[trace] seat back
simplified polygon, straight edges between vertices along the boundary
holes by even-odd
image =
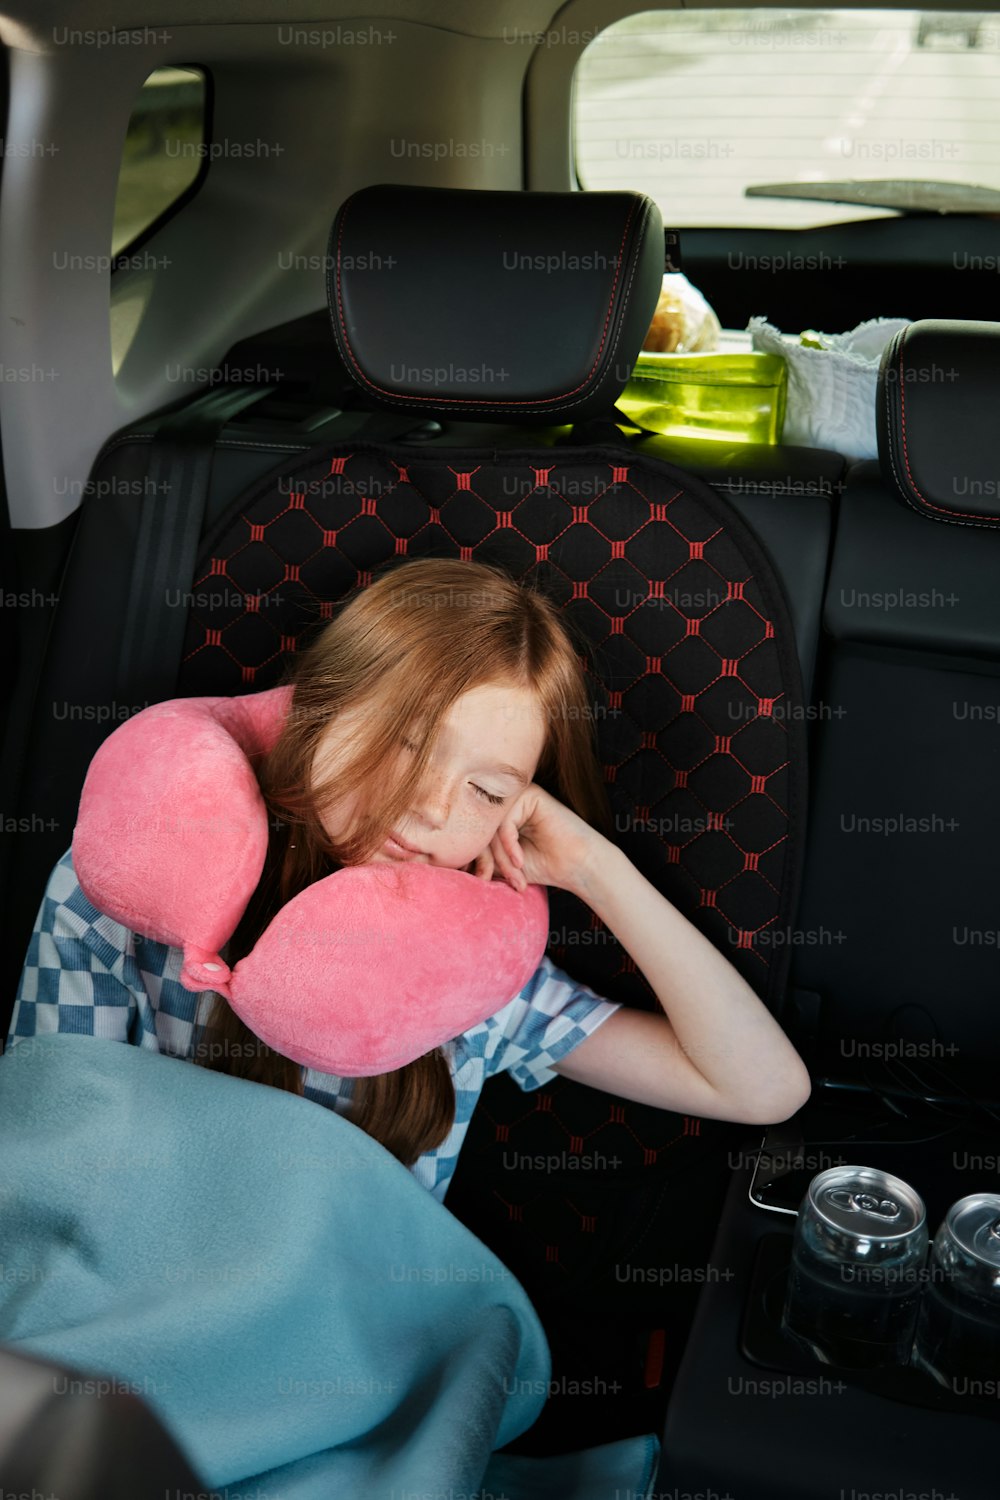
[[[659,222],[647,201],[630,194],[486,194],[435,190],[383,189],[341,210],[331,241],[331,315],[341,355],[367,399],[412,418],[429,440],[373,444],[340,429],[337,415],[292,437],[255,438],[251,408],[217,440],[204,532],[193,577],[176,579],[176,607],[187,613],[176,691],[181,696],[247,693],[272,687],[340,601],[398,556],[442,555],[493,562],[551,594],[585,643],[596,736],[619,843],[639,870],[726,954],[776,1014],[782,1010],[790,953],[768,936],[791,925],[798,898],[804,836],[806,681],[811,681],[837,456],[775,453],[730,473],[740,508],[671,457],[670,443],[565,443],[571,422],[608,416],[630,372],[658,295],[663,264]],[[656,1425],[637,1396],[660,1398],[665,1367],[678,1358],[697,1285],[616,1290],[612,1267],[633,1257],[654,1221],[669,1227],[678,1262],[704,1263],[726,1178],[726,1153],[746,1131],[617,1099],[562,1078],[526,1097],[505,1074],[485,1088],[447,1202],[538,1297],[555,1348],[558,1301],[575,1290],[611,1341],[633,1320],[644,1332],[643,1361],[620,1394],[633,1432]],[[132,589],[135,514],[116,485],[82,515],[39,701],[34,797],[41,807],[61,799],[62,819],[40,882],[67,845],[86,765],[104,736],[145,702],[115,704],[109,645]],[[556,963],[607,997],[652,1010],[659,1004],[632,960],[581,901],[553,890],[549,952]],[[141,479],[150,441],[137,432],[108,445],[103,467]],[[97,715],[53,725],[48,706],[70,682],[84,680]],[[515,296],[501,247],[515,245],[529,263]],[[651,1323],[672,1329],[666,1348],[648,1343]],[[393,297],[370,294],[376,263]],[[473,309],[492,309],[480,322],[470,342]],[[681,1226],[672,1204],[682,1192],[687,1210]],[[717,444],[706,467],[718,474]]]
[[[828,649],[821,654],[809,843],[792,983],[815,1001],[814,1073],[866,1087],[914,1087],[945,1097],[996,1101],[998,1094],[1000,955],[994,873],[1000,824],[1000,605],[1000,495],[992,437],[1000,383],[1000,324],[927,320],[907,326],[886,350],[879,379],[879,461],[858,465],[849,478],[840,507],[823,618]]]
[[[769,1003],[779,1005],[786,963],[778,949],[752,940],[776,920],[790,921],[801,835],[796,816],[804,797],[803,718],[800,678],[791,618],[766,557],[749,528],[696,477],[615,448],[525,450],[508,453],[355,444],[316,451],[270,475],[237,503],[205,541],[188,622],[179,680],[180,696],[247,693],[276,685],[284,673],[289,653],[320,629],[337,604],[397,556],[451,556],[497,564],[553,597],[590,648],[588,670],[599,751],[615,818],[616,839],[632,858],[731,958]],[[580,937],[581,913],[551,944],[555,959],[570,961],[595,988],[622,982],[635,1001],[645,985],[628,957]],[[234,611],[223,599],[228,587],[256,601],[251,611]],[[552,891],[553,915],[564,892]]]
[[[232,587],[261,602],[250,612],[207,603],[191,608],[179,680],[181,694],[240,693],[275,685],[286,663],[346,596],[398,556],[443,555],[495,563],[553,596],[586,644],[595,731],[619,844],[648,879],[721,948],[772,1008],[780,1009],[790,955],[766,935],[792,922],[801,861],[805,788],[805,722],[800,651],[810,659],[818,623],[818,595],[797,594],[795,619],[770,555],[734,507],[696,476],[655,455],[615,446],[553,442],[552,424],[613,406],[615,382],[586,410],[576,406],[606,335],[607,309],[595,314],[568,272],[540,283],[547,296],[531,305],[528,353],[508,343],[500,356],[482,331],[478,364],[506,377],[480,396],[486,411],[461,409],[462,421],[508,418],[502,442],[487,430],[477,443],[324,444],[265,475],[229,506],[206,536],[196,571],[195,596]],[[449,1194],[448,1206],[499,1254],[535,1296],[558,1359],[569,1358],[560,1310],[584,1298],[595,1329],[585,1358],[609,1371],[610,1348],[640,1330],[614,1420],[648,1431],[668,1368],[679,1356],[696,1286],[622,1291],[610,1284],[614,1265],[634,1260],[645,1233],[682,1193],[689,1215],[671,1230],[678,1261],[705,1262],[728,1156],[743,1129],[627,1102],[560,1078],[527,1100],[508,1076],[491,1080],[477,1108]],[[429,401],[420,373],[461,369],[453,325],[465,336],[466,319],[423,324],[419,349],[387,359],[379,318],[408,329],[402,308],[365,298],[341,354],[358,364],[385,403],[448,423],[455,387]],[[553,890],[549,952],[556,963],[603,995],[647,1009],[659,1005],[631,958],[581,901]],[[480,298],[497,270],[496,241],[468,230],[456,257],[446,234],[433,261],[446,284],[460,289],[465,273]],[[378,215],[377,238],[344,249],[359,266],[393,258],[400,274],[413,205]],[[508,237],[528,248],[556,232],[531,194],[503,207]],[[595,330],[558,378],[570,405],[551,400],[556,381],[543,356],[570,318]],[[804,497],[803,554],[824,559],[829,495]],[[645,331],[649,304],[618,346],[622,383]],[[332,316],[350,318],[358,272],[345,271]],[[560,244],[594,250],[594,242],[559,219]],[[794,518],[776,513],[767,522],[777,546]],[[550,399],[531,426],[524,417],[534,392]],[[636,288],[644,273],[628,259],[616,269]],[[766,510],[775,498],[766,492],[746,499]],[[538,323],[551,303],[546,340],[537,338]],[[659,262],[648,273],[648,292],[659,285]],[[620,228],[610,242],[619,261]],[[650,1343],[650,1323],[665,1332]]]

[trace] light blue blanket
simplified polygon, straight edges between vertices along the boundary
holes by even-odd
[[[550,1355],[539,1319],[514,1275],[382,1147],[343,1117],[311,1101],[117,1042],[64,1034],[23,1040],[0,1059],[0,1342],[118,1382],[149,1402],[212,1490],[264,1491],[289,1500],[393,1500],[406,1493],[509,1496],[612,1497],[616,1489],[640,1500],[652,1482],[659,1445],[653,1436],[541,1461],[494,1454],[535,1422],[551,1381]]]

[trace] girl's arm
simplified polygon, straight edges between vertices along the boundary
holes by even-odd
[[[491,879],[495,871],[518,891],[533,882],[568,890],[589,905],[627,950],[654,990],[665,1015],[622,1007],[553,1067],[564,1075],[623,1097],[688,1114],[759,1124],[783,1121],[800,1108],[812,1089],[807,1069],[777,1022],[728,960],[649,883],[615,844],[534,782],[512,803],[485,852],[475,862],[481,879]]]
[[[774,1123],[792,1116],[809,1097],[811,1085],[807,1069],[777,1022],[728,960],[656,890],[618,847],[593,830],[586,856],[566,887],[588,904],[623,945],[653,988],[665,1016],[623,1007],[554,1067],[560,1074],[623,1097],[688,1114],[754,1124]]]

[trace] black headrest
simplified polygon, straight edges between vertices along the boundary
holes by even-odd
[[[377,185],[360,190],[345,201],[333,222],[327,256],[327,290],[336,341],[347,369],[373,403],[459,419],[496,416],[522,424],[567,422],[609,414],[629,377],[653,315],[665,270],[662,216],[652,199],[635,192],[520,192]]]
[[[926,319],[913,322],[895,334],[883,353],[878,381],[877,414],[878,451],[883,477],[907,502],[932,519],[958,524],[992,527],[1000,525],[1000,461],[997,456],[997,427],[1000,410],[1000,322]]]

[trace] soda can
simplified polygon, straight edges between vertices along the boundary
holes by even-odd
[[[931,1245],[929,1273],[921,1301],[911,1361],[958,1395],[997,1396],[1000,1392],[1000,1194],[978,1193],[959,1200],[949,1210]]]
[[[875,1168],[845,1165],[823,1171],[810,1182],[797,1216],[782,1324],[785,1334],[824,1363],[857,1369],[906,1364],[909,1358],[919,1306],[928,1242],[925,1205],[917,1192],[901,1179]]]

